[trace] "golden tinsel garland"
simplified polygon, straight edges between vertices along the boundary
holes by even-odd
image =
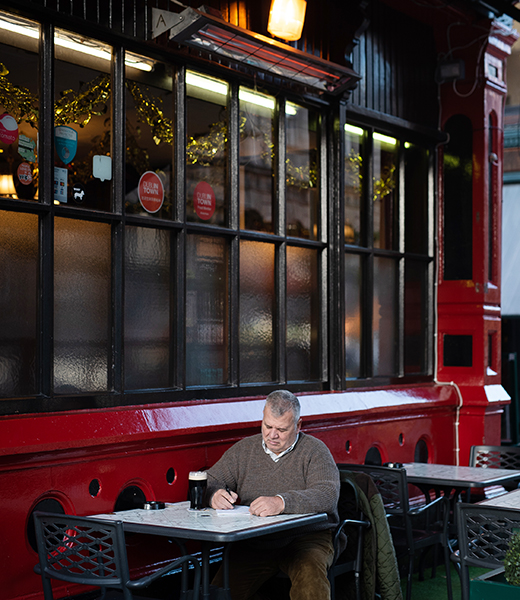
[[[19,124],[23,118],[33,127],[37,127],[39,114],[38,104],[38,100],[37,96],[31,93],[27,88],[14,85],[8,80],[9,71],[4,64],[0,63],[0,103],[8,113],[16,119]]]
[[[61,92],[61,98],[54,104],[54,116],[55,125],[66,125],[70,123],[74,123],[82,127],[88,124],[93,116],[102,116],[108,113],[108,103],[110,99],[110,75],[102,74],[97,77],[86,85],[83,86],[83,90],[76,94],[73,90],[68,90]]]
[[[153,139],[156,145],[163,143],[172,143],[174,135],[173,132],[173,124],[172,120],[165,116],[163,112],[160,108],[162,104],[162,99],[158,97],[151,97],[139,86],[135,82],[127,81],[126,85],[133,98],[137,113],[140,119],[146,122],[151,127]]]

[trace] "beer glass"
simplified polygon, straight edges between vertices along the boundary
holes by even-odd
[[[202,471],[193,471],[189,473],[189,487],[190,509],[201,510],[204,506],[204,498],[207,485],[207,473]]]

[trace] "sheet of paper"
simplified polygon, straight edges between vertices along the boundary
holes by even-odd
[[[246,516],[250,516],[249,506],[241,505],[235,505],[233,509],[217,509],[216,512],[218,516],[238,516],[242,515]]]

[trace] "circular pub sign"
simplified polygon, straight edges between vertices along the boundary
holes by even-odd
[[[206,220],[210,219],[214,215],[216,203],[215,194],[211,186],[207,182],[203,181],[198,183],[194,191],[193,198],[194,206],[196,213],[201,219]]]
[[[30,165],[26,162],[22,162],[17,169],[17,176],[21,184],[25,185],[29,185],[33,180],[32,169]]]
[[[154,171],[147,171],[140,178],[138,186],[138,194],[140,202],[143,207],[147,212],[152,213],[158,212],[164,202],[164,189],[163,184],[159,176]]]

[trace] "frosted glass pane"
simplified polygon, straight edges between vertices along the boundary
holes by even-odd
[[[37,313],[38,238],[38,216],[19,213],[2,212],[0,214],[0,346],[0,397],[32,395],[36,392],[35,385],[35,368]]]
[[[317,251],[303,248],[287,247],[287,254],[287,380],[316,380],[320,378],[319,334],[320,328],[320,310],[317,265]]]
[[[360,377],[361,361],[361,300],[362,276],[361,257],[356,255],[351,255],[347,254],[345,257],[345,374],[346,378]]]
[[[240,247],[240,381],[244,383],[269,382],[275,380],[274,367],[273,314],[275,303],[275,284],[274,271],[275,249],[273,245],[259,242],[242,241]]]
[[[59,393],[106,391],[108,387],[109,355],[111,322],[111,234],[110,225],[62,218],[55,218],[54,257],[54,390]]]
[[[124,355],[125,377],[125,387],[129,389],[144,388],[158,388],[171,386],[169,364],[170,330],[170,235],[167,231],[148,228],[127,227],[125,238],[125,306],[124,313],[125,335]]]
[[[418,373],[425,373],[427,362],[427,328],[428,324],[427,303],[427,276],[428,264],[407,259],[405,265],[405,293],[404,316],[404,368],[405,374]]]
[[[392,259],[376,257],[374,261],[374,286],[373,309],[373,374],[389,376],[396,375],[396,325],[397,321],[396,304],[396,281],[397,263]]]
[[[359,245],[361,241],[362,202],[363,194],[363,189],[362,184],[364,180],[363,157],[363,147],[364,131],[358,127],[352,127],[346,124],[345,129],[345,208],[344,239],[345,243]]]
[[[186,382],[188,386],[216,385],[228,383],[228,249],[225,239],[190,234],[187,239],[186,308]]]

